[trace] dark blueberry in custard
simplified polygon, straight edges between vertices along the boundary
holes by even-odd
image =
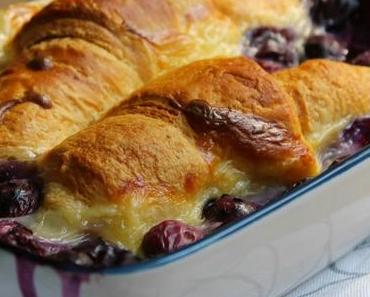
[[[80,243],[62,251],[62,252],[57,254],[54,258],[58,261],[60,261],[81,267],[93,269],[122,265],[126,265],[138,262],[139,259],[130,252],[104,240],[98,237],[93,236],[89,236]]]
[[[324,168],[328,168],[339,164],[349,157],[360,151],[367,146],[370,145],[370,117],[363,117],[355,120],[345,129],[341,135],[338,140],[331,145],[322,153],[321,157],[322,163]]]
[[[370,51],[367,51],[363,53],[354,58],[351,62],[351,63],[355,65],[366,66],[370,67]]]
[[[167,254],[178,250],[188,245],[196,242],[203,238],[205,234],[201,229],[185,224],[179,221],[173,220],[167,220],[154,227],[145,235],[143,239],[142,246],[143,251],[146,256],[151,257],[163,254]]]
[[[88,234],[82,241],[76,243],[54,242],[45,240],[34,235],[32,231],[18,222],[9,220],[0,220],[0,244],[8,248],[15,249],[17,252],[26,253],[38,259],[65,267],[74,266],[92,269],[98,269],[120,265],[125,265],[137,262],[139,259],[126,250],[121,248],[102,239]]]
[[[39,184],[33,181],[25,179],[19,179],[15,180],[11,180],[6,182],[0,183],[0,217],[6,218],[19,217],[27,215],[32,213],[37,210],[40,204],[42,195],[40,189]]]
[[[35,167],[27,163],[13,160],[0,160],[0,183],[14,179],[26,179],[33,178],[37,175],[37,171]]]
[[[0,160],[0,217],[18,217],[27,215],[32,213],[39,207],[42,197],[42,183],[38,177],[38,173],[36,168],[28,163],[11,160]]]
[[[259,27],[246,33],[243,42],[243,54],[246,56],[254,59],[266,70],[270,72],[297,65],[299,61],[299,56],[298,51],[295,46],[295,42],[297,38],[295,33],[292,29],[284,28],[279,29],[272,27]]]
[[[32,231],[21,224],[19,222],[7,220],[0,220],[0,244],[9,248],[14,248],[19,251],[26,252],[38,257],[50,257],[60,252],[67,247],[60,244],[60,245],[48,242],[35,237]]]
[[[347,143],[352,144],[360,148],[360,149],[365,147],[369,145],[370,143],[370,116],[368,117],[360,118],[355,120],[349,127],[344,130],[342,137],[342,141],[346,142]]]
[[[340,43],[334,36],[329,34],[323,35],[314,35],[308,38],[305,44],[305,55],[307,59],[323,58],[341,61],[345,60],[348,53],[347,48]]]
[[[225,195],[218,199],[210,200],[205,206],[203,210],[203,217],[208,221],[214,222],[229,223],[231,222],[247,216],[253,213],[259,209],[260,205],[256,203],[252,202],[248,202],[242,199],[227,195]]]
[[[315,23],[321,25],[328,27],[338,26],[342,24],[347,21],[352,14],[354,14],[359,7],[359,0],[310,0],[311,3],[310,12],[312,18]]]

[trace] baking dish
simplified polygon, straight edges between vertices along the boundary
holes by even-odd
[[[233,297],[276,297],[282,295],[349,251],[370,234],[370,185],[368,181],[370,174],[370,149],[368,148],[334,168],[329,170],[310,182],[299,187],[275,203],[252,215],[179,252],[145,262],[121,268],[110,269],[97,273],[70,271],[61,271],[55,268],[39,265],[27,259],[17,257],[6,251],[0,251],[0,275],[1,297],[44,297],[48,296],[75,297],[119,297],[145,297],[149,296],[178,297],[228,296]]]
[[[368,188],[365,181],[368,174],[368,154],[363,152],[345,163],[311,182],[297,189],[275,204],[236,224],[226,228],[190,247],[172,255],[131,266],[107,270],[100,273],[85,273],[74,271],[63,271],[33,263],[26,259],[12,256],[5,251],[1,257],[0,280],[4,296],[104,296],[202,296],[209,294],[216,296],[276,296],[288,289],[346,251],[359,241],[367,231],[367,215],[360,213],[368,208],[366,204]]]

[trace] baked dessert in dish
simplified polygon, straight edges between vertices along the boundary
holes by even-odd
[[[369,145],[370,139],[370,68],[347,63],[366,64],[366,49],[360,50],[355,35],[349,38],[348,27],[362,25],[361,3],[354,1],[254,1],[181,1],[57,0],[48,5],[27,22],[7,46],[8,58],[0,79],[0,217],[0,243],[7,248],[61,265],[95,268],[127,264],[174,251],[199,240],[223,226],[257,211],[302,183]]]

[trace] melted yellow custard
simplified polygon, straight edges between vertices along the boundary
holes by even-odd
[[[70,193],[65,188],[58,184],[48,184],[49,189],[45,189],[48,193],[52,189],[53,197],[49,197],[47,202],[48,208],[43,208],[29,220],[25,222],[37,235],[47,239],[72,240],[84,233],[89,232],[100,236],[119,245],[135,252],[139,252],[142,239],[145,234],[151,227],[169,219],[179,220],[194,226],[202,225],[202,209],[207,200],[220,197],[224,194],[243,196],[260,191],[262,186],[251,182],[247,175],[239,170],[230,162],[223,162],[217,168],[213,185],[206,186],[196,197],[191,199],[187,198],[167,202],[163,200],[145,198],[134,195],[117,204],[106,202],[96,203],[89,205],[82,200],[76,198],[74,193]],[[122,211],[127,207],[131,211]]]

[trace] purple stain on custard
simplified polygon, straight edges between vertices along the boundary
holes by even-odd
[[[3,120],[6,113],[16,106],[24,103],[29,102],[36,104],[45,109],[51,109],[52,107],[52,103],[50,99],[47,95],[42,95],[38,93],[31,91],[27,91],[24,95],[24,96],[18,99],[13,99],[0,103],[0,124],[2,120]]]
[[[37,297],[37,294],[35,284],[34,275],[35,277],[36,264],[33,262],[23,257],[17,255],[16,260],[16,268],[19,287],[23,297]]]

